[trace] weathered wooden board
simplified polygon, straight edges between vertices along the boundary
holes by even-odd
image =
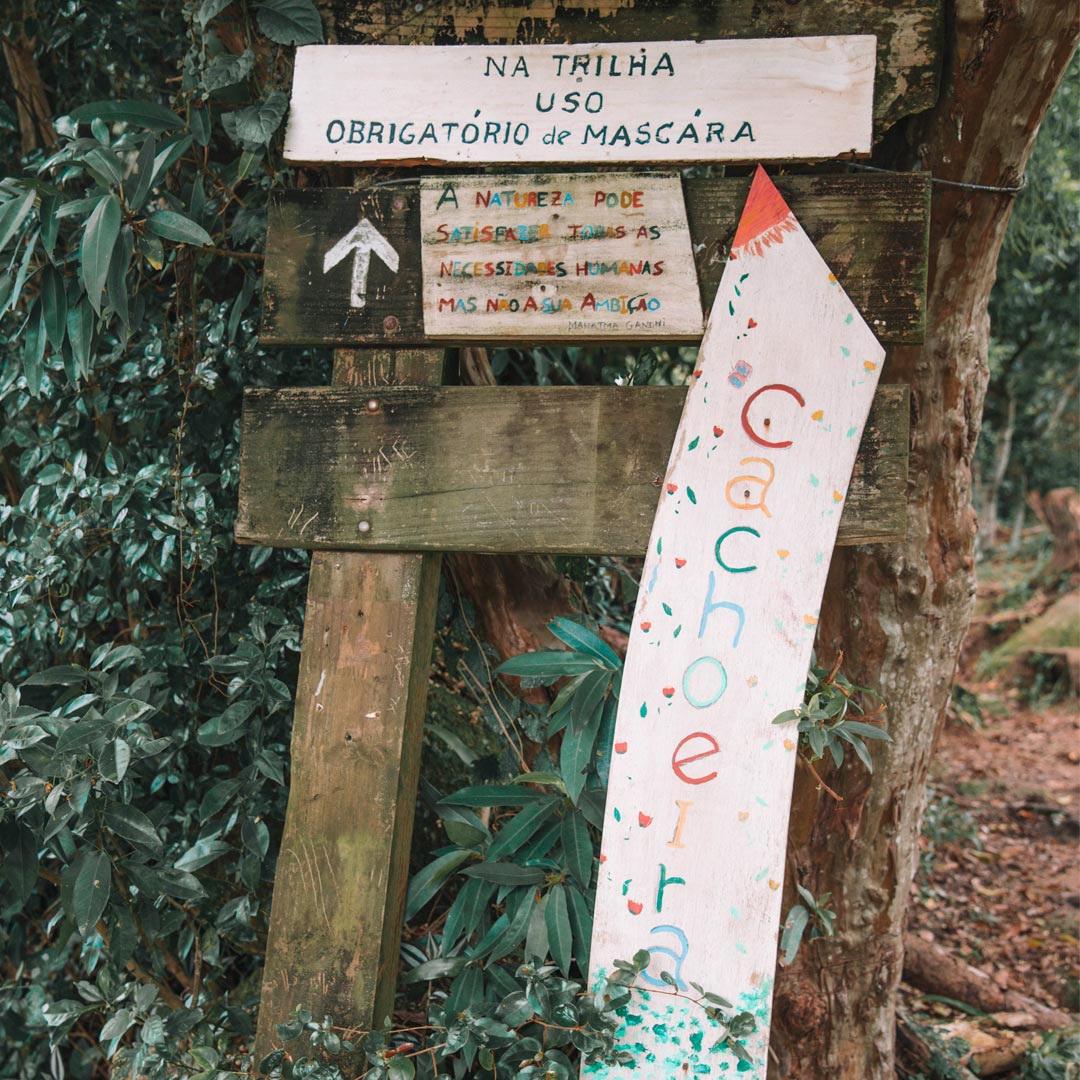
[[[383,162],[500,164],[803,161],[870,153],[876,42],[872,36],[836,35],[729,40],[486,46],[311,45],[297,49],[284,154],[289,162],[363,164]]]
[[[421,179],[421,212],[424,326],[427,337],[507,342],[612,335],[665,340],[700,339],[703,320],[680,177],[625,173],[543,173],[514,175],[503,182],[486,175],[433,177]]]
[[[409,854],[439,577],[439,555],[317,552],[312,557],[292,738],[290,796],[276,873],[256,1044],[256,1060],[279,1044],[273,1029],[299,1004],[364,1028],[381,1021],[392,1009]],[[335,365],[335,383],[380,389],[389,383],[441,381],[442,352],[384,352],[357,356],[339,352]]]
[[[420,214],[419,180],[364,189],[307,189],[280,193],[272,198],[269,214],[263,299],[262,338],[266,344],[425,344],[421,291]],[[930,183],[926,176],[862,174],[858,175],[780,177],[776,183],[861,313],[883,342],[919,342],[923,335]],[[708,178],[683,181],[703,309],[712,304],[740,208],[749,189],[749,178]],[[327,254],[366,219],[398,256],[396,273],[378,253],[368,261],[364,307],[353,306],[355,275],[344,262],[324,272]],[[607,333],[597,340],[618,340]]]
[[[707,327],[696,378],[680,419],[649,544],[621,685],[594,918],[590,982],[598,990],[616,961],[647,947],[653,956],[617,1033],[617,1046],[634,1054],[638,1068],[587,1066],[582,1075],[620,1080],[651,1080],[735,1070],[739,1062],[728,1048],[711,1049],[722,1031],[689,999],[672,996],[663,974],[691,996],[695,980],[756,1016],[757,1031],[745,1041],[754,1066],[738,1070],[750,1080],[765,1080],[787,829],[798,735],[772,725],[773,718],[801,702],[827,571],[861,431],[875,392],[884,352],[768,178],[758,169]]]
[[[326,6],[333,12],[335,40],[343,44],[475,44],[744,38],[836,34],[870,34],[878,39],[875,116],[879,134],[903,116],[929,109],[936,102],[941,59],[943,16],[943,0],[892,0],[887,4],[871,4],[861,0],[707,0],[590,0],[588,4],[551,0],[426,0],[420,5],[411,0],[331,0]]]
[[[247,390],[244,404],[237,538],[242,542],[296,548],[610,554],[644,555],[661,490],[660,484],[686,393],[684,388],[552,387],[385,389],[374,395],[344,388]],[[905,533],[908,426],[907,388],[886,385],[878,392],[843,513],[840,543],[887,542],[901,539]]]

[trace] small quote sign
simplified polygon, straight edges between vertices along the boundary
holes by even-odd
[[[306,46],[297,50],[285,157],[294,162],[406,162],[543,163],[809,160],[870,152],[876,38],[853,35],[747,40],[484,46]]]
[[[424,331],[429,337],[537,340],[554,338],[657,337],[672,340],[701,338],[703,319],[681,183],[676,175],[609,173],[430,177],[420,180]]]

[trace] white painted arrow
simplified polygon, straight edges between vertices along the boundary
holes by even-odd
[[[355,227],[328,250],[324,257],[323,274],[328,272],[351,253],[355,253],[354,257],[350,301],[351,308],[360,309],[366,306],[366,286],[372,250],[377,254],[392,272],[397,273],[399,266],[399,254],[365,216]]]

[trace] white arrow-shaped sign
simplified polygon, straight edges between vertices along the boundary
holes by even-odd
[[[355,251],[351,287],[350,306],[356,310],[366,307],[366,288],[371,252],[375,252],[393,273],[397,273],[399,265],[399,255],[365,216],[355,227],[328,250],[324,257],[323,274],[328,272],[351,253]]]

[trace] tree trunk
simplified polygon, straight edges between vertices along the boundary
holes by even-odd
[[[53,147],[58,141],[52,122],[52,114],[44,84],[35,57],[36,41],[25,34],[24,25],[35,17],[34,0],[29,0],[23,5],[19,18],[13,21],[10,34],[0,34],[0,46],[16,98],[16,113],[19,125],[21,154],[26,155],[40,146]]]
[[[872,778],[854,761],[826,780],[844,796],[839,804],[818,791],[810,774],[797,774],[790,833],[786,899],[793,903],[796,880],[816,894],[832,891],[838,934],[802,949],[794,965],[777,976],[772,1075],[810,1080],[885,1080],[894,1076],[895,1001],[903,960],[902,930],[909,888],[915,871],[927,768],[949,697],[957,656],[973,610],[975,517],[971,507],[971,465],[987,381],[988,301],[1011,204],[1010,194],[934,185],[925,344],[895,349],[884,374],[885,381],[908,381],[913,392],[908,539],[900,545],[837,550],[819,629],[819,652],[846,649],[845,671],[857,682],[874,687],[887,703],[893,743],[878,751]],[[1074,7],[1059,0],[1020,5],[1016,0],[958,0],[948,10],[942,97],[936,107],[892,134],[884,165],[930,170],[938,180],[1000,186],[1018,186],[1044,112],[1075,48],[1078,32]]]

